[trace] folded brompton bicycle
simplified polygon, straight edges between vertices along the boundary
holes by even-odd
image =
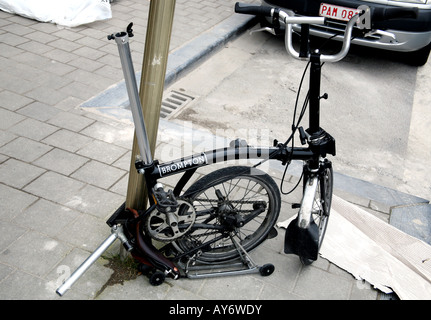
[[[308,62],[304,72],[309,71],[309,90],[298,119],[293,121],[291,134],[285,143],[274,142],[271,147],[251,147],[242,139],[233,140],[229,147],[203,152],[163,164],[153,159],[143,117],[128,41],[133,36],[132,23],[122,32],[111,35],[107,38],[117,43],[131,108],[140,155],[135,164],[138,173],[144,175],[149,201],[148,210],[127,209],[124,203],[107,221],[112,233],[76,270],[55,292],[62,296],[104,252],[119,238],[124,247],[139,264],[139,270],[148,276],[152,285],[161,285],[167,276],[176,279],[180,277],[196,278],[259,273],[263,276],[270,276],[274,270],[273,264],[257,265],[248,253],[267,239],[275,237],[278,233],[274,227],[278,219],[281,203],[280,189],[269,175],[258,169],[259,165],[268,160],[280,161],[287,168],[292,160],[303,160],[303,193],[301,202],[292,205],[299,210],[296,218],[291,221],[286,230],[284,248],[285,253],[298,255],[303,264],[307,265],[317,260],[328,222],[332,198],[333,178],[332,164],[327,158],[328,154],[335,156],[335,139],[320,127],[320,99],[329,97],[320,93],[321,66],[326,62],[336,62],[347,56],[354,26],[360,33],[373,32],[374,21],[415,17],[418,10],[403,8],[371,8],[360,5],[347,23],[344,35],[333,36],[344,42],[340,52],[333,55],[322,55],[319,50],[311,50],[309,42],[309,24],[325,24],[325,17],[300,17],[272,7],[246,5],[237,3],[234,10],[238,13],[256,15],[271,18],[275,26],[286,25],[285,38],[286,50],[294,58]],[[259,160],[254,166],[228,166],[214,171],[202,177],[185,190],[186,185],[198,168],[235,159]],[[166,190],[158,179],[181,174],[173,190]],[[296,51],[292,44],[292,35],[294,31],[301,34],[300,51]],[[309,128],[305,130],[300,124],[307,107],[309,111]],[[292,137],[298,131],[302,147],[294,146]],[[273,29],[267,27],[262,29],[274,33]]]

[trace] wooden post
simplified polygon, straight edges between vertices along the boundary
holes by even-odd
[[[156,145],[162,99],[163,95],[172,29],[176,0],[151,0],[150,5],[144,55],[140,88],[140,98],[146,127],[153,157]],[[135,168],[135,162],[136,158],[139,154],[139,150],[135,132],[132,153],[126,202],[126,207],[137,209],[145,209],[147,204],[148,196],[145,189],[145,183],[143,175],[138,174]]]

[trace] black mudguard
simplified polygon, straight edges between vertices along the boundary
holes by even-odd
[[[298,226],[298,218],[296,218],[290,222],[285,234],[285,239],[284,252],[287,254],[295,254],[303,258],[309,259],[314,261],[318,259],[319,245],[319,232],[318,227],[314,221],[312,220],[308,228],[305,229]]]

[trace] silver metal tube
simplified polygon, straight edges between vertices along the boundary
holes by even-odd
[[[284,18],[284,23],[287,24],[324,24],[325,22],[325,18],[323,17],[306,17],[290,16],[286,15]],[[280,15],[281,17],[281,12]]]
[[[112,233],[77,269],[74,272],[55,292],[61,296],[63,296],[71,287],[88,269],[115,241],[118,237],[117,233]]]
[[[315,196],[319,180],[317,176],[314,176],[309,179],[306,184],[300,209],[298,215],[298,226],[303,229],[307,229],[311,222],[311,219],[313,208]]]
[[[292,24],[320,24],[324,23],[324,18],[318,17],[293,17],[282,11],[280,13],[280,20],[286,24],[285,43],[286,49],[291,56],[299,60],[304,60],[308,61],[311,57],[300,57],[299,53],[293,48],[292,39]],[[343,45],[341,50],[337,54],[331,55],[320,55],[320,62],[336,62],[342,60],[347,54],[349,50],[351,41],[352,32],[354,24],[358,21],[360,15],[355,15],[347,24],[343,38]]]
[[[128,33],[123,33],[115,35],[115,40],[117,44],[121,61],[124,76],[128,94],[131,109],[136,132],[136,136],[141,157],[142,157],[145,164],[150,164],[153,162],[150,145],[144,120],[141,103],[132,60],[130,50]]]
[[[351,18],[347,24],[344,35],[343,45],[342,48],[337,54],[333,55],[321,55],[320,60],[321,58],[321,62],[337,62],[341,60],[348,54],[350,47],[352,35],[353,28],[359,18],[359,15],[355,15],[355,16]]]

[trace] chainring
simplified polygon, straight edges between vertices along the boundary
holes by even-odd
[[[182,200],[177,200],[178,206],[175,212],[171,212],[165,213],[161,212],[156,208],[148,214],[145,220],[145,229],[147,234],[153,239],[164,242],[171,242],[187,234],[192,227],[196,219],[196,212],[193,206],[189,202]]]

